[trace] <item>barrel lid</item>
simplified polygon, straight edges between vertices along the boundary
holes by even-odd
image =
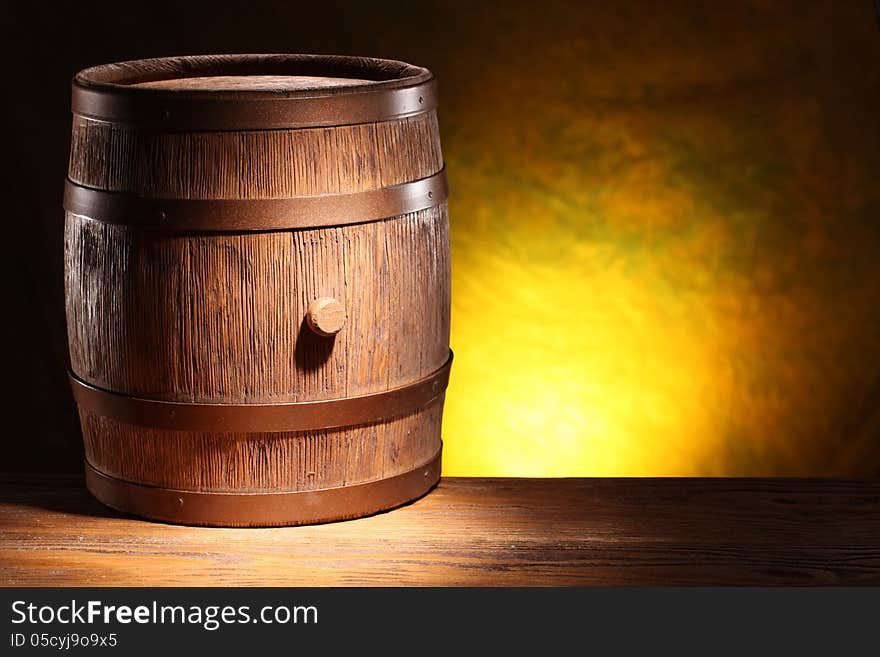
[[[355,86],[372,84],[370,80],[319,76],[289,75],[217,75],[196,77],[174,78],[135,83],[132,86],[145,88],[227,92],[248,91],[267,91],[288,92],[292,91],[326,89],[344,86]]]
[[[436,88],[431,72],[424,68],[393,60],[349,56],[261,54],[171,57],[129,61],[83,69],[74,77],[72,89],[72,111],[77,115],[96,120],[139,125],[161,131],[271,129],[343,125],[390,120],[433,110],[436,106]]]

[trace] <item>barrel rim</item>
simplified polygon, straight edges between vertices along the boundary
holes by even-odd
[[[397,60],[344,55],[290,54],[268,54],[193,55],[130,60],[94,66],[79,71],[74,78],[75,84],[87,88],[148,95],[198,96],[219,97],[307,97],[355,93],[417,85],[432,78],[432,74],[428,69]],[[137,87],[132,85],[165,80],[228,75],[268,75],[273,74],[350,78],[357,77],[370,82],[332,87],[283,90],[247,89],[227,90]]]
[[[233,55],[201,55],[133,60],[101,65],[81,70],[72,81],[72,112],[82,117],[109,122],[146,125],[161,130],[227,130],[272,129],[345,125],[389,120],[419,114],[437,108],[434,76],[428,69],[396,60],[340,55],[278,54],[237,54]],[[231,74],[244,75],[299,75],[364,79],[369,81],[321,88],[283,89],[202,89],[131,86],[150,81]]]

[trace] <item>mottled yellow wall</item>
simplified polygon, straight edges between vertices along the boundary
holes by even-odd
[[[441,123],[452,192],[453,340],[456,357],[445,415],[445,475],[858,475],[880,472],[880,34],[870,1],[858,2],[688,2],[516,3],[432,8],[447,29],[434,35],[450,48],[434,65],[441,84]]]

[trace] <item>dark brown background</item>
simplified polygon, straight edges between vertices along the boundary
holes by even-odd
[[[737,2],[368,2],[156,2],[141,5],[121,2],[14,3],[5,18],[3,40],[6,213],[3,229],[5,433],[0,470],[77,470],[80,466],[79,428],[65,378],[66,352],[62,288],[61,194],[69,134],[69,80],[80,68],[112,61],[167,55],[233,52],[301,52],[358,54],[401,59],[432,68],[440,81],[442,134],[451,179],[454,276],[453,344],[458,356],[445,425],[447,474],[880,474],[880,192],[880,34],[871,2],[807,2],[752,0]],[[564,307],[559,326],[535,323],[535,297],[543,296]],[[519,376],[544,382],[551,393],[527,388]],[[531,402],[540,407],[516,417],[508,411]]]

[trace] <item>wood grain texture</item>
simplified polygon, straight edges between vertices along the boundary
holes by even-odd
[[[7,585],[115,586],[446,585],[878,585],[880,579],[880,481],[720,479],[444,479],[435,491],[407,507],[368,518],[315,526],[269,529],[207,529],[171,526],[129,519],[106,509],[89,497],[78,477],[6,476],[0,479],[0,582]]]
[[[172,198],[279,198],[371,190],[420,179],[436,173],[443,165],[436,113],[427,112],[406,119],[346,126],[284,130],[152,133],[135,127],[73,116],[68,177],[79,185],[112,191],[126,191],[149,197]]]
[[[430,374],[447,360],[449,340],[449,293],[448,222],[444,205],[392,220],[341,228],[232,235],[152,237],[137,229],[107,225],[70,215],[67,222],[67,294],[71,365],[80,377],[108,390],[173,401],[256,403],[337,398],[380,391],[410,383]],[[81,418],[87,459],[103,472],[126,480],[187,490],[248,492],[315,489],[371,480],[403,472],[429,459],[440,447],[441,401],[410,416],[365,426],[306,434],[170,433],[120,423],[82,411]],[[310,302],[324,295],[345,300],[346,326],[333,339],[317,336],[303,324]]]
[[[448,359],[449,295],[448,221],[444,205],[390,220],[328,229],[232,234],[190,235],[160,235],[127,226],[106,224],[68,213],[66,227],[68,327],[72,370],[81,378],[108,390],[172,401],[252,403],[325,399],[379,391],[415,381],[440,367]],[[342,300],[346,310],[345,328],[330,341],[315,335],[303,324],[310,304],[321,296]]]
[[[447,205],[442,205],[378,221],[328,228],[238,233],[172,233],[98,222],[88,216],[66,213],[65,232],[67,318],[71,369],[80,379],[105,390],[158,400],[222,404],[298,402],[365,395],[411,384],[440,368],[449,357],[450,273]],[[212,199],[264,199],[360,192],[418,180],[435,174],[444,166],[435,111],[383,122],[315,128],[236,131],[165,131],[74,116],[68,176],[79,185],[151,198]],[[99,471],[119,479],[182,490],[209,492],[270,492],[316,490],[390,477],[429,461],[439,450],[443,398],[411,415],[342,429],[296,433],[170,432],[126,424],[81,410],[86,459]],[[361,60],[269,58],[218,57],[129,63],[87,71],[96,83],[122,74],[125,84],[161,85],[169,93],[266,94],[302,74],[320,83],[322,66],[352,72]],[[322,297],[338,298],[344,309],[344,326],[336,335],[322,337],[309,329],[306,318],[311,303]],[[427,71],[399,64],[364,59],[363,70],[394,85],[396,75],[430,75]],[[180,78],[170,86],[159,81],[177,70]],[[336,81],[351,87],[352,75],[339,75]],[[328,93],[344,93],[341,86],[325,86]],[[300,85],[287,90],[294,95],[308,90]],[[189,77],[195,64],[204,75]]]
[[[89,461],[107,475],[140,483],[176,489],[217,492],[269,492],[314,490],[380,479],[407,471],[425,462],[425,455],[439,450],[443,398],[430,406],[410,415],[368,425],[321,431],[264,433],[166,431],[130,425],[81,411],[85,452]]]

